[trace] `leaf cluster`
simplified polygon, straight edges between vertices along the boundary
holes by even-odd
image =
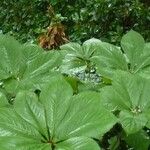
[[[147,150],[150,144],[148,132],[146,132],[150,127],[150,98],[149,94],[150,84],[150,44],[144,41],[143,36],[132,30],[122,37],[120,47],[93,38],[86,41],[81,45],[77,43],[70,43],[62,45],[60,51],[50,51],[46,52],[37,46],[32,44],[26,44],[22,45],[11,37],[4,35],[0,36],[0,91],[0,149],[7,150],[36,150],[96,150],[103,149],[118,150],[131,148],[137,150]],[[76,73],[84,73],[84,78],[79,77]],[[91,80],[94,74],[100,80]]]

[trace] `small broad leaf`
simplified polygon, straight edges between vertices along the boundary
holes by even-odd
[[[36,95],[34,94],[36,93],[31,93],[26,91],[24,92],[19,92],[16,97],[15,99],[15,103],[14,105],[16,109],[15,109],[18,114],[23,118],[25,118],[25,120],[26,120],[31,124],[42,134],[46,135],[47,129],[46,130],[46,125],[45,114],[43,106],[39,103]],[[28,99],[32,99],[32,101],[28,101]],[[23,106],[25,107],[22,107]]]
[[[0,92],[0,108],[3,107],[5,107],[9,105],[8,101],[6,97],[3,93]]]
[[[89,138],[81,137],[73,137],[75,138],[71,138],[61,143],[60,143],[56,146],[56,150],[100,150],[100,148],[96,142],[93,142],[95,141]]]
[[[42,54],[43,50],[44,49],[42,49],[36,45],[32,44],[33,45],[25,44],[24,44],[22,49],[24,49],[22,51],[24,59],[28,62],[32,61],[34,59],[39,55]]]
[[[98,72],[102,75],[108,78],[112,78],[113,75],[115,70],[123,70],[127,71],[128,69],[128,68],[125,56],[124,56],[119,48],[111,44],[103,42],[102,41],[100,45],[99,43],[99,51],[97,51],[97,55],[92,58],[93,62],[95,62],[97,69]]]
[[[131,134],[134,133],[139,132],[137,131],[141,130],[141,128],[145,126],[147,122],[147,119],[145,115],[143,114],[136,114],[136,115],[131,112],[123,110],[119,115],[120,119],[120,123],[122,124],[124,129],[126,132]]]
[[[145,77],[149,78],[150,68],[150,44],[145,42],[142,36],[138,33],[132,30],[125,35],[124,35],[121,41],[121,44],[122,48],[126,55],[129,61],[129,71],[133,73],[138,73]]]
[[[24,73],[22,78],[20,80],[20,86],[21,88],[30,89],[40,89],[42,85],[48,82],[53,75],[57,75],[51,71],[56,67],[59,66],[60,58],[60,57],[59,53],[52,51],[47,53],[45,52],[44,52],[40,55],[39,55],[33,60],[27,64],[27,67]]]
[[[122,37],[121,44],[123,50],[127,56],[131,64],[131,69],[135,69],[134,68],[136,64],[137,62],[138,64],[139,58],[139,57],[141,54],[144,48],[145,42],[142,36],[138,33],[132,30],[131,31],[127,33],[127,34]]]
[[[101,41],[97,39],[94,38],[90,39],[84,42],[82,46],[84,54],[83,52],[83,56],[87,59],[89,59],[94,56],[97,51],[99,50],[99,46],[101,43]]]
[[[74,43],[69,43],[65,44],[61,46],[60,45],[61,50],[64,50],[70,53],[76,54],[78,54],[76,53],[81,51],[81,47],[80,44]]]
[[[132,134],[130,135],[125,138],[126,142],[136,150],[148,150],[149,145],[150,143],[148,135],[142,130],[134,134]]]
[[[65,78],[66,80],[71,86],[73,90],[73,93],[76,94],[78,93],[78,84],[79,80],[78,79],[74,77],[66,76]]]
[[[113,85],[110,87],[106,87],[101,91],[102,93],[102,98],[105,106],[111,110],[114,111],[118,110],[120,112],[119,115],[120,122],[127,133],[128,134],[134,133],[138,131],[144,127],[150,118],[148,116],[147,118],[148,112],[147,112],[150,108],[150,97],[149,93],[150,85],[150,81],[137,75],[133,75],[123,72],[118,72],[118,74],[113,79]]]
[[[83,58],[81,57],[85,55],[84,54],[82,51],[82,46],[76,43],[67,43],[69,44],[65,44],[60,47],[62,51],[66,51],[64,53],[64,59],[62,63],[61,68],[60,67],[61,72],[68,74],[68,72],[69,72],[73,69],[83,66],[86,66],[86,64]]]
[[[93,65],[91,61],[91,59],[95,54],[99,47],[98,47],[101,42],[100,40],[92,38],[93,39],[88,40],[83,43],[83,45],[79,45],[78,43],[69,43],[62,46],[61,45],[61,50],[63,50],[67,53],[64,54],[66,54],[61,67],[61,71],[68,74],[68,72],[72,71],[72,70],[80,67],[84,67],[85,68],[90,66],[88,65]]]
[[[39,55],[33,60],[27,64],[27,68],[24,74],[24,76],[38,76],[38,75],[49,71],[54,67],[56,66],[54,65],[58,66],[56,65],[57,63],[57,59],[59,59],[59,53],[52,51],[50,52],[44,52],[40,55]]]
[[[0,35],[0,56],[2,56],[0,60],[0,79],[6,79],[12,76],[13,76],[17,75],[21,68],[24,62],[22,59],[22,54],[20,50],[21,49],[21,45],[13,38],[9,36],[4,35]]]
[[[80,82],[78,85],[78,92],[92,91],[99,92],[101,88],[103,85],[101,84],[96,84],[92,82],[88,82],[84,83]]]

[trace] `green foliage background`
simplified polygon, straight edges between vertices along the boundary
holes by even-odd
[[[65,17],[62,22],[65,26],[67,35],[68,35],[71,41],[80,41],[82,42],[88,39],[93,37],[97,38],[113,43],[118,43],[125,32],[131,29],[135,30],[142,34],[146,40],[150,40],[150,30],[149,32],[150,24],[150,2],[143,0],[91,0],[44,0],[8,0],[1,0],[0,11],[0,29],[5,33],[9,33],[13,35],[18,39],[23,42],[30,40],[34,40],[42,33],[45,28],[49,26],[51,22],[51,18],[47,10],[48,6],[52,5],[54,9],[56,14]]]

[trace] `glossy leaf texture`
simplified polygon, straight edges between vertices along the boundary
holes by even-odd
[[[126,142],[135,149],[138,150],[148,150],[149,149],[149,145],[150,143],[149,138],[145,131],[142,131],[142,130],[138,132],[130,135],[125,138]]]
[[[132,30],[123,36],[121,42],[120,47],[104,42],[94,38],[86,41],[81,45],[77,43],[69,43],[61,46],[62,54],[63,52],[64,59],[60,68],[61,72],[68,74],[76,70],[74,69],[84,70],[89,67],[96,69],[96,72],[101,75],[107,78],[112,79],[114,74],[116,70],[120,70],[128,72],[135,74],[139,74],[144,77],[149,78],[150,68],[150,44],[145,42],[142,36],[138,33]]]
[[[21,45],[15,40],[11,37],[2,35],[0,35],[0,55],[2,56],[0,60],[0,79],[6,79],[16,75],[21,69],[23,67],[24,61],[22,59],[22,54],[20,50],[21,49]]]
[[[105,42],[101,42],[101,44],[99,44],[97,53],[92,59],[96,66],[96,68],[99,74],[100,74],[105,77],[112,79],[113,75],[114,74],[116,70],[123,70],[128,71],[128,66],[127,64],[125,55],[123,55],[123,54],[119,47],[113,45]]]
[[[100,150],[100,148],[96,142],[93,142],[93,140],[89,138],[81,137],[73,137],[75,138],[71,138],[61,143],[58,143],[57,147],[56,145],[56,150],[86,150],[84,149],[88,150],[92,150],[90,149],[95,150]]]
[[[14,108],[8,109],[0,109],[0,149],[10,150],[10,146],[12,150],[41,149],[48,150],[46,149],[67,150],[81,150],[88,149],[99,150],[99,146],[94,141],[92,138],[100,138],[106,132],[111,129],[116,122],[117,121],[116,117],[104,108],[103,107],[100,102],[100,97],[98,93],[92,92],[87,92],[73,96],[72,89],[68,83],[61,77],[60,78],[56,77],[55,79],[51,79],[51,84],[47,84],[43,89],[39,98],[35,94],[28,92],[23,91],[18,93],[15,101]]]
[[[2,86],[6,91],[10,93],[15,93],[19,91],[17,90],[24,89],[30,89],[34,90],[38,88],[39,89],[41,85],[47,82],[53,75],[53,73],[50,74],[54,69],[60,65],[61,59],[59,52],[53,51],[49,52],[45,52],[40,48],[37,46],[32,44],[28,44],[22,45],[16,41],[16,40],[11,37],[5,35],[1,35],[0,38],[0,52],[1,56],[3,56],[0,60],[0,80],[2,84]]]
[[[150,97],[149,92],[150,86],[150,82],[149,80],[137,75],[133,75],[125,72],[118,72],[116,76],[113,78],[113,82],[112,86],[103,88],[101,92],[102,94],[102,98],[105,106],[112,111],[119,111],[118,117],[119,117],[120,122],[122,125],[127,134],[135,133],[136,132],[140,130],[145,126],[148,125],[149,118],[149,114],[148,112],[150,108]]]
[[[70,72],[74,69],[81,68],[85,69],[89,64],[92,65],[92,61],[91,60],[92,58],[95,54],[97,50],[98,46],[101,42],[100,40],[93,38],[91,39],[86,41],[81,45],[77,43],[69,43],[61,46],[61,50],[63,51],[64,59],[61,66],[61,72],[66,73]]]
[[[146,74],[149,79],[148,74],[150,73],[146,73],[147,69],[149,72],[150,66],[150,44],[145,42],[142,36],[138,33],[132,30],[125,35],[124,35],[121,41],[121,44],[122,48],[126,55],[129,60],[130,67],[129,68],[130,72],[135,73],[140,73],[144,71],[145,72],[145,76],[146,76]]]
[[[122,37],[121,43],[121,47],[118,47],[108,43],[102,42],[98,45],[99,49],[97,56],[96,56],[93,58],[92,58],[95,63],[97,67],[98,72],[104,76],[109,78],[112,79],[112,77],[116,70],[121,70],[133,73],[133,74],[137,74],[137,73],[147,78],[149,78],[150,68],[150,44],[145,42],[142,36],[138,33],[132,30],[130,31]]]

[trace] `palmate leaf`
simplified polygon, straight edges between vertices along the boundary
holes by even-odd
[[[0,37],[0,52],[1,56],[3,56],[0,60],[0,80],[1,80],[3,84],[3,88],[9,93],[16,93],[18,90],[23,89],[30,89],[35,90],[33,89],[41,88],[41,85],[47,82],[53,75],[53,73],[49,73],[56,67],[60,65],[61,59],[59,52],[54,51],[48,52],[43,51],[42,49],[37,46],[33,45],[26,45],[28,44],[23,45],[19,44],[16,40],[11,37],[2,35]]]
[[[145,42],[142,36],[138,33],[132,30],[130,31],[122,37],[121,43],[121,47],[119,48],[111,44],[103,42],[98,46],[99,48],[98,54],[94,57],[92,59],[95,64],[96,64],[98,72],[104,76],[109,78],[112,79],[112,77],[115,73],[116,70],[121,70],[133,73],[134,74],[138,73],[139,74],[147,78],[149,78],[150,70],[150,44]]]
[[[124,35],[121,41],[121,44],[122,48],[129,60],[130,66],[129,71],[133,73],[139,73],[143,75],[144,76],[143,69],[145,73],[146,78],[147,77],[149,78],[150,71],[147,76],[145,70],[149,69],[147,70],[149,71],[150,63],[150,44],[145,42],[142,36],[138,33],[132,30],[125,35]]]
[[[100,102],[100,97],[98,93],[92,92],[88,92],[80,94],[76,96],[72,96],[72,89],[68,83],[61,77],[61,78],[52,79],[51,83],[44,88],[43,89],[39,99],[32,93],[22,92],[18,93],[13,109],[0,109],[0,149],[10,150],[8,149],[17,150],[35,149],[44,150],[50,149],[57,150],[83,150],[87,149],[98,150],[100,149],[98,145],[90,138],[97,138],[101,136],[106,132],[116,123],[116,119],[111,113],[104,109]]]
[[[61,46],[61,50],[64,52],[62,52],[65,58],[64,59],[61,66],[61,70],[63,73],[67,73],[72,70],[77,68],[82,67],[86,68],[88,64],[88,63],[92,63],[91,60],[91,59],[95,54],[97,50],[98,46],[101,42],[100,40],[93,38],[91,39],[86,41],[81,45],[77,43],[69,43]]]
[[[128,73],[122,72],[118,72],[118,73],[113,79],[113,84],[111,87],[107,87],[103,88],[102,93],[102,99],[104,100],[105,106],[111,110],[115,111],[118,110],[120,111],[119,116],[120,122],[127,133],[128,134],[134,133],[138,131],[144,127],[145,126],[147,126],[147,122],[149,121],[149,117],[148,111],[150,108],[150,97],[149,93],[150,85],[150,81],[137,75],[133,75]]]

